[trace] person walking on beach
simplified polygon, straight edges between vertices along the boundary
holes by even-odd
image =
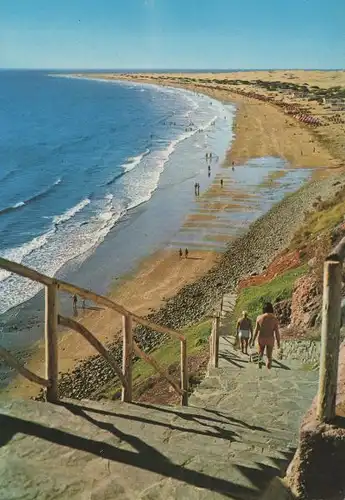
[[[238,319],[237,324],[236,332],[237,336],[240,340],[241,344],[241,349],[242,353],[248,355],[248,346],[253,334],[252,322],[248,315],[247,311],[243,311],[242,316]]]
[[[76,293],[73,297],[73,310],[74,316],[77,316],[77,297]]]
[[[250,345],[254,346],[257,337],[258,339],[259,363],[259,367],[261,367],[262,358],[266,350],[267,363],[266,364],[267,368],[270,369],[272,365],[272,357],[274,345],[276,340],[278,349],[280,349],[280,343],[279,324],[274,312],[272,304],[268,302],[263,305],[263,313],[257,317],[253,340]]]
[[[196,183],[194,184],[195,192],[195,196],[199,195],[198,194],[198,184]]]
[[[185,258],[188,259],[188,257],[189,253],[188,248],[185,248]]]
[[[220,182],[221,187],[223,187],[223,179],[221,179]]]
[[[182,258],[183,254],[181,247],[179,250],[179,254],[180,260]]]

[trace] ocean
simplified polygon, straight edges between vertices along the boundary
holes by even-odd
[[[214,151],[214,161],[220,164],[232,136],[232,124],[235,108],[205,96],[183,90],[140,84],[69,77],[35,71],[1,71],[0,77],[0,256],[29,266],[51,276],[75,271],[98,250],[109,234],[126,226],[125,244],[116,248],[112,239],[113,262],[122,262],[117,271],[127,272],[132,262],[171,237],[185,216],[188,205],[181,205],[175,194],[190,199],[194,181],[201,177],[205,186],[205,150]],[[0,270],[0,315],[33,298],[41,290],[38,284]],[[173,216],[168,213],[166,220],[157,217],[155,230],[154,212],[150,216],[150,244],[135,243],[135,225],[128,231],[128,224],[149,207],[154,205],[153,195],[160,189],[160,203],[164,205],[164,191],[169,186]],[[77,283],[93,287],[92,276],[86,279],[84,273]],[[94,284],[97,291],[101,288],[99,284]]]

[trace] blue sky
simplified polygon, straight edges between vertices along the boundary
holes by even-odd
[[[101,68],[105,69],[128,68],[158,69],[171,68],[209,69],[254,68],[345,68],[345,0],[54,0],[0,0],[0,68]]]

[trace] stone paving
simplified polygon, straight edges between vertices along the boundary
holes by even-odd
[[[2,402],[0,417],[0,500],[64,499],[73,500],[126,500],[221,499],[252,500],[260,498],[274,477],[283,475],[294,451],[297,439],[300,419],[310,405],[316,392],[317,372],[305,370],[302,364],[295,360],[274,363],[272,370],[260,369],[232,347],[232,338],[222,336],[220,344],[220,356],[219,369],[213,369],[190,398],[190,407],[178,408],[113,402],[65,401],[58,405],[29,401]]]

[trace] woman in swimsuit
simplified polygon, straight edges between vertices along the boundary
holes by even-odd
[[[269,370],[272,365],[272,357],[274,345],[276,340],[278,349],[280,349],[280,338],[278,321],[274,313],[272,303],[266,303],[263,308],[263,314],[257,317],[254,333],[254,337],[251,344],[253,346],[257,337],[258,337],[258,347],[260,359],[259,364],[266,350],[267,361],[266,365]]]

